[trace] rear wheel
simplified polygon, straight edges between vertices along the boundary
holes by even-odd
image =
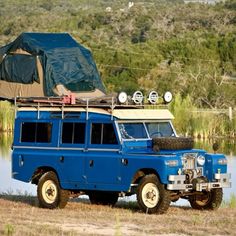
[[[90,201],[92,204],[101,205],[105,205],[114,206],[118,200],[118,193],[112,192],[95,191],[88,193]]]
[[[219,208],[221,204],[223,197],[223,192],[221,188],[219,189],[214,189],[209,192],[206,192],[202,195],[196,195],[190,196],[189,200],[190,204],[193,209],[202,210],[215,210]]]
[[[37,194],[39,202],[39,206],[45,208],[53,209],[56,208],[64,208],[66,205],[68,201],[69,196],[69,192],[60,188],[59,182],[57,177],[55,173],[53,171],[49,171],[49,172],[44,173],[39,180],[37,190]]]
[[[156,175],[152,174],[143,177],[140,182],[138,186],[137,193],[137,200],[140,207],[144,212],[152,214],[154,213],[161,214],[165,213],[168,209],[171,201],[170,199],[170,195],[169,191],[165,189],[164,185],[160,183]]]

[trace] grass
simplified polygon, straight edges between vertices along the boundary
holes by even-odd
[[[178,133],[184,136],[190,136],[203,139],[217,137],[231,137],[236,138],[236,118],[235,113],[232,121],[230,121],[228,115],[223,113],[222,114],[214,113],[214,111],[198,112],[198,108],[194,104],[191,98],[188,95],[186,98],[182,98],[180,94],[177,94],[174,99],[174,100],[170,105],[170,110],[174,113],[175,118],[173,122],[176,129]]]
[[[216,137],[231,137],[236,138],[236,116],[234,116],[232,121],[230,121],[226,114],[216,114],[207,112],[203,112],[199,113],[193,112],[198,109],[194,106],[192,101],[190,97],[182,98],[178,93],[170,106],[170,110],[174,113],[175,118],[173,122],[178,134],[185,136],[191,136],[197,138],[203,138],[201,139]],[[14,111],[13,106],[8,102],[4,101],[0,103],[0,131],[9,132],[13,132],[14,118]]]
[[[1,101],[0,104],[0,131],[8,132],[13,130],[14,118],[14,111],[13,107],[9,102],[5,101]]]
[[[232,193],[230,196],[230,199],[228,201],[224,201],[222,205],[222,207],[231,208],[232,209],[236,209],[236,195]]]
[[[235,219],[236,217],[236,207],[223,207],[216,211],[201,211],[193,210],[189,207],[183,207],[171,206],[166,214],[162,215],[150,215],[142,213],[138,208],[136,204],[127,202],[119,201],[114,208],[103,206],[91,205],[88,200],[80,199],[71,200],[64,209],[59,209],[51,210],[38,208],[37,203],[33,203],[36,198],[32,196],[20,197],[19,198],[6,195],[0,195],[0,235],[79,235],[113,235],[117,236],[128,235],[164,235],[168,234],[175,235],[233,235],[236,231]]]
[[[4,228],[4,235],[10,235],[8,236],[13,235],[14,231],[14,226],[11,224],[6,224]]]
[[[13,137],[11,132],[0,132],[0,156],[3,158],[8,158],[9,156],[10,149],[13,141]]]

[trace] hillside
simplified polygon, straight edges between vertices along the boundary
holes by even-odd
[[[130,93],[139,88],[146,92],[152,89],[157,89],[161,93],[166,90],[170,90],[175,93],[180,93],[184,98],[189,94],[198,107],[221,107],[235,106],[236,100],[236,81],[231,79],[236,77],[236,0],[228,1],[224,4],[211,5],[197,4],[185,4],[181,1],[135,1],[132,7],[128,9],[128,1],[87,1],[83,0],[77,1],[73,0],[65,1],[60,0],[52,1],[23,0],[19,1],[6,1],[0,3],[0,46],[14,39],[22,32],[30,31],[37,32],[70,32],[74,38],[92,50],[100,72],[108,92],[124,90]]]

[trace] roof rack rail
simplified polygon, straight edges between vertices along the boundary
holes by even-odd
[[[140,104],[129,102],[123,103],[119,103],[117,97],[113,96],[105,96],[93,98],[77,98],[73,93],[69,95],[60,97],[17,97],[14,99],[15,109],[15,118],[17,115],[17,110],[21,109],[25,110],[32,109],[38,112],[38,119],[39,119],[41,111],[55,111],[55,109],[61,112],[63,119],[64,117],[64,112],[67,111],[76,112],[79,108],[83,108],[86,112],[86,119],[88,119],[89,108],[95,108],[104,109],[111,113],[111,117],[113,117],[113,111],[116,109],[142,109],[147,108],[149,109],[166,108],[166,104],[150,104],[140,103]]]
[[[127,99],[126,102],[121,103],[116,95],[110,96],[106,95],[99,97],[90,98],[88,97],[76,97],[76,94],[72,93],[64,96],[54,97],[15,97],[14,100],[15,107],[35,107],[39,108],[46,107],[48,108],[53,107],[82,107],[86,108],[90,107],[103,108],[111,109],[112,110],[116,108],[149,108],[166,107],[166,103],[159,104],[155,104],[151,103],[147,104],[142,100],[138,103],[132,98]]]
[[[142,104],[121,104],[119,103],[116,97],[112,96],[105,96],[93,98],[76,98],[74,94],[71,94],[67,96],[57,97],[15,97],[14,99],[14,103],[16,107],[39,107],[37,108],[46,107],[82,107],[86,108],[90,107],[105,108],[114,109],[115,107],[124,108],[142,108],[145,106]]]

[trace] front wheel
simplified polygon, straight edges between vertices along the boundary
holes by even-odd
[[[156,175],[152,174],[143,177],[140,182],[138,186],[137,193],[137,200],[140,207],[143,212],[147,213],[152,214],[154,213],[161,214],[165,213],[168,209],[171,201],[169,191],[165,189],[164,185],[160,183]]]
[[[37,190],[37,194],[39,202],[39,206],[43,208],[47,208],[51,209],[58,208],[64,208],[66,205],[68,201],[69,197],[69,192],[60,188],[59,182],[57,177],[55,173],[53,171],[49,171],[49,172],[44,173],[39,180]]]
[[[209,192],[206,192],[202,195],[194,195],[190,196],[189,200],[190,204],[193,209],[202,210],[215,210],[219,208],[221,204],[223,197],[223,191],[220,187],[219,189],[214,189]]]

